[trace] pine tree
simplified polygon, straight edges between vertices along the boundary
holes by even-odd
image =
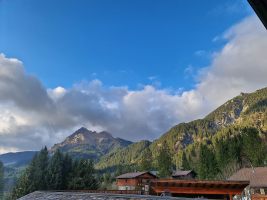
[[[49,162],[48,153],[47,148],[45,147],[38,153],[34,156],[31,162],[19,178],[17,182],[15,187],[13,189],[10,196],[10,199],[16,199],[21,197],[31,192],[38,190],[43,190],[47,189],[46,177],[47,173],[47,166]]]
[[[30,177],[30,167],[29,167],[25,169],[25,170],[19,178],[16,184],[8,198],[9,199],[17,199],[33,191],[31,187],[31,181],[29,177]]]
[[[263,165],[264,159],[265,154],[266,156],[266,148],[264,145],[264,144],[259,136],[258,130],[254,128],[245,128],[243,129],[242,130],[242,153],[245,158],[246,159],[254,166],[259,166]]]
[[[3,197],[4,183],[4,167],[2,162],[0,160],[0,199],[4,198]]]
[[[187,159],[185,152],[183,152],[182,155],[182,161],[181,166],[183,170],[190,170],[191,169],[190,166],[189,161]]]
[[[140,170],[143,171],[148,171],[152,169],[152,160],[153,162],[152,154],[151,150],[148,148],[143,152],[140,164]]]
[[[199,162],[198,171],[198,175],[200,179],[214,179],[219,172],[218,166],[216,161],[214,153],[209,149],[207,145],[202,144],[200,145]]]
[[[228,153],[229,151],[228,146],[226,141],[225,143],[223,139],[220,139],[220,140],[216,142],[215,147],[215,155],[218,165],[219,167],[220,165],[220,169],[224,169],[226,167],[230,160]]]
[[[65,154],[63,160],[63,182],[62,189],[67,189],[68,187],[68,182],[70,181],[72,169],[73,167],[73,161],[71,157],[67,154]]]
[[[49,164],[47,172],[47,185],[48,189],[53,190],[59,190],[63,188],[63,156],[59,150],[58,149],[52,157]]]
[[[75,160],[73,170],[72,174],[72,177],[69,183],[69,189],[76,190],[93,190],[98,188],[98,182],[95,177],[95,172],[93,162],[90,160],[80,159],[82,160],[76,161]]]
[[[172,173],[172,168],[173,168],[172,164],[172,160],[170,152],[168,147],[166,143],[163,143],[160,149],[159,150],[158,156],[156,158],[157,162],[157,166],[160,178],[161,177],[167,177],[171,175]]]
[[[29,178],[31,181],[30,185],[29,187],[31,191],[39,190],[43,190],[47,189],[47,182],[46,184],[47,177],[46,179],[47,171],[47,167],[49,162],[48,153],[47,147],[45,147],[34,157],[29,167]]]

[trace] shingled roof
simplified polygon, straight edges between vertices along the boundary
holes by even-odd
[[[179,170],[175,171],[172,175],[173,176],[186,176],[192,172],[192,170],[182,171],[183,170]]]
[[[267,167],[258,167],[254,168],[243,168],[238,171],[229,178],[229,180],[242,181],[250,181],[250,186],[256,188],[263,187],[267,187]]]
[[[144,171],[146,172],[140,172],[126,173],[116,177],[118,179],[124,179],[135,178],[147,173],[148,173],[153,176],[155,177],[157,176],[152,173],[148,171]]]
[[[162,197],[153,196],[147,195],[134,195],[126,194],[128,195],[116,194],[98,194],[94,193],[78,192],[58,192],[40,191],[36,191],[18,199],[19,200],[70,200],[149,200],[162,199]],[[184,200],[183,198],[169,197],[163,197],[165,198],[163,199]]]

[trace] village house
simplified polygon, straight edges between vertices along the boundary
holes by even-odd
[[[172,175],[173,180],[174,179],[187,180],[194,179],[196,177],[196,173],[192,170],[182,171],[183,170],[179,170],[175,171]]]
[[[116,177],[117,181],[118,190],[142,190],[144,191],[149,190],[144,187],[148,187],[148,186],[151,180],[157,179],[157,176],[152,173],[147,171],[148,172],[140,172],[128,173],[120,175],[121,176]]]
[[[267,195],[267,167],[256,167],[254,168],[243,168],[238,171],[232,175],[229,179],[229,180],[238,181],[248,181],[250,182],[249,186],[249,190],[252,195],[256,194]]]

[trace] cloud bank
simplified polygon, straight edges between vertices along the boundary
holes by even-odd
[[[38,79],[26,73],[22,62],[14,58],[9,58],[0,53],[0,153],[8,151],[40,149],[44,145],[50,146],[62,140],[78,127],[84,126],[94,130],[106,130],[111,132],[114,136],[136,141],[142,139],[154,139],[158,137],[172,126],[181,122],[193,120],[204,116],[221,104],[242,92],[250,92],[267,86],[267,59],[265,58],[267,49],[267,32],[254,15],[245,19],[225,32],[222,37],[227,42],[219,52],[214,52],[211,64],[199,71],[195,89],[183,92],[157,88],[151,85],[147,85],[138,90],[130,90],[126,87],[107,87],[99,80],[79,83],[68,89],[61,87],[51,89],[45,88]]]

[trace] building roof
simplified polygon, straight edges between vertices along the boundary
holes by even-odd
[[[250,186],[253,187],[267,187],[267,167],[257,167],[255,168],[243,168],[238,171],[229,178],[229,180],[242,181],[250,181]]]
[[[118,179],[124,179],[135,178],[147,173],[148,173],[153,176],[156,177],[158,177],[156,175],[148,171],[144,171],[146,172],[140,172],[126,173],[116,177]]]
[[[182,171],[183,170],[179,170],[175,171],[172,175],[173,176],[186,176],[192,172],[192,170]]]
[[[83,200],[91,200],[93,199],[102,200],[147,200],[162,199],[162,197],[153,196],[147,195],[137,195],[125,194],[127,195],[119,194],[102,194],[96,193],[76,192],[63,192],[43,191],[38,191],[31,193],[23,197],[19,198],[19,200],[30,200],[34,199],[39,200],[78,200],[76,199]],[[164,199],[183,200],[182,198],[168,197],[164,197]]]

